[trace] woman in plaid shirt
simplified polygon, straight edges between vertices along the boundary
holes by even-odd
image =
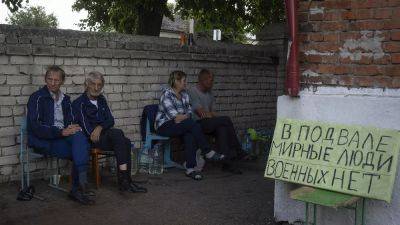
[[[157,133],[163,136],[174,137],[182,137],[184,142],[184,146],[186,165],[186,175],[196,180],[201,180],[203,177],[200,172],[195,170],[196,162],[196,151],[199,147],[207,160],[219,161],[224,159],[224,156],[211,150],[210,146],[201,130],[201,126],[192,119],[192,112],[189,100],[189,96],[185,89],[186,87],[186,74],[181,71],[173,71],[169,77],[168,83],[170,87],[165,89],[160,98],[159,108],[156,117],[156,125]]]

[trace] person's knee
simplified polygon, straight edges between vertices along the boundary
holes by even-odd
[[[84,133],[82,132],[84,131],[79,131],[75,133],[71,136],[76,137],[86,137]]]
[[[88,139],[85,134],[81,131],[79,131],[75,133],[71,136],[74,139],[72,140],[78,141],[82,143],[88,144]]]
[[[192,126],[197,123],[193,120],[194,119],[188,118],[180,122],[183,124],[188,126]]]
[[[186,119],[182,121],[181,122],[185,130],[190,132],[192,129],[196,128],[196,126],[200,127],[200,126],[197,122],[190,118],[189,118],[187,119]]]
[[[123,131],[120,129],[118,129],[114,128],[110,130],[112,136],[121,137],[125,136],[124,135]]]

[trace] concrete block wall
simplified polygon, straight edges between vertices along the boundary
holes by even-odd
[[[123,129],[127,136],[140,146],[140,132],[139,123],[143,105],[158,103],[161,87],[167,83],[169,73],[175,70],[182,70],[188,74],[190,83],[195,82],[197,73],[203,68],[209,68],[215,75],[215,92],[217,99],[217,110],[220,114],[231,116],[238,130],[242,131],[248,127],[261,128],[273,127],[275,121],[277,88],[282,86],[282,73],[276,73],[278,67],[271,58],[277,55],[277,46],[269,48],[256,46],[237,45],[208,42],[198,42],[196,46],[191,47],[185,46],[181,47],[175,39],[73,31],[67,30],[22,28],[0,24],[0,182],[17,179],[20,171],[18,155],[19,147],[19,131],[21,119],[26,113],[25,108],[29,95],[44,84],[44,73],[49,65],[60,65],[68,75],[62,90],[74,98],[83,92],[84,75],[93,70],[104,73],[106,82],[104,92],[116,120],[116,127]],[[31,171],[39,171],[46,165],[42,161],[32,166]]]

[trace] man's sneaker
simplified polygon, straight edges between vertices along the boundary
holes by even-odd
[[[216,161],[216,162],[225,160],[225,156],[222,154],[220,154],[212,150],[210,150],[214,152],[214,153],[211,157],[207,157],[207,154],[209,154],[208,152],[205,156],[205,159],[208,161]]]

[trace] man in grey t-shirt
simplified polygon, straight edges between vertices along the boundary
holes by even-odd
[[[239,158],[240,159],[247,157],[247,155],[241,148],[241,146],[236,134],[234,127],[230,118],[226,116],[217,116],[216,112],[213,109],[213,107],[215,100],[211,90],[213,86],[213,75],[208,69],[202,69],[198,76],[198,84],[189,90],[190,100],[192,108],[195,113],[194,117],[201,126],[204,133],[213,135],[216,137],[217,147],[221,154],[223,154],[229,159]],[[241,173],[240,171],[232,167],[231,164],[225,164],[222,168],[234,173]]]

